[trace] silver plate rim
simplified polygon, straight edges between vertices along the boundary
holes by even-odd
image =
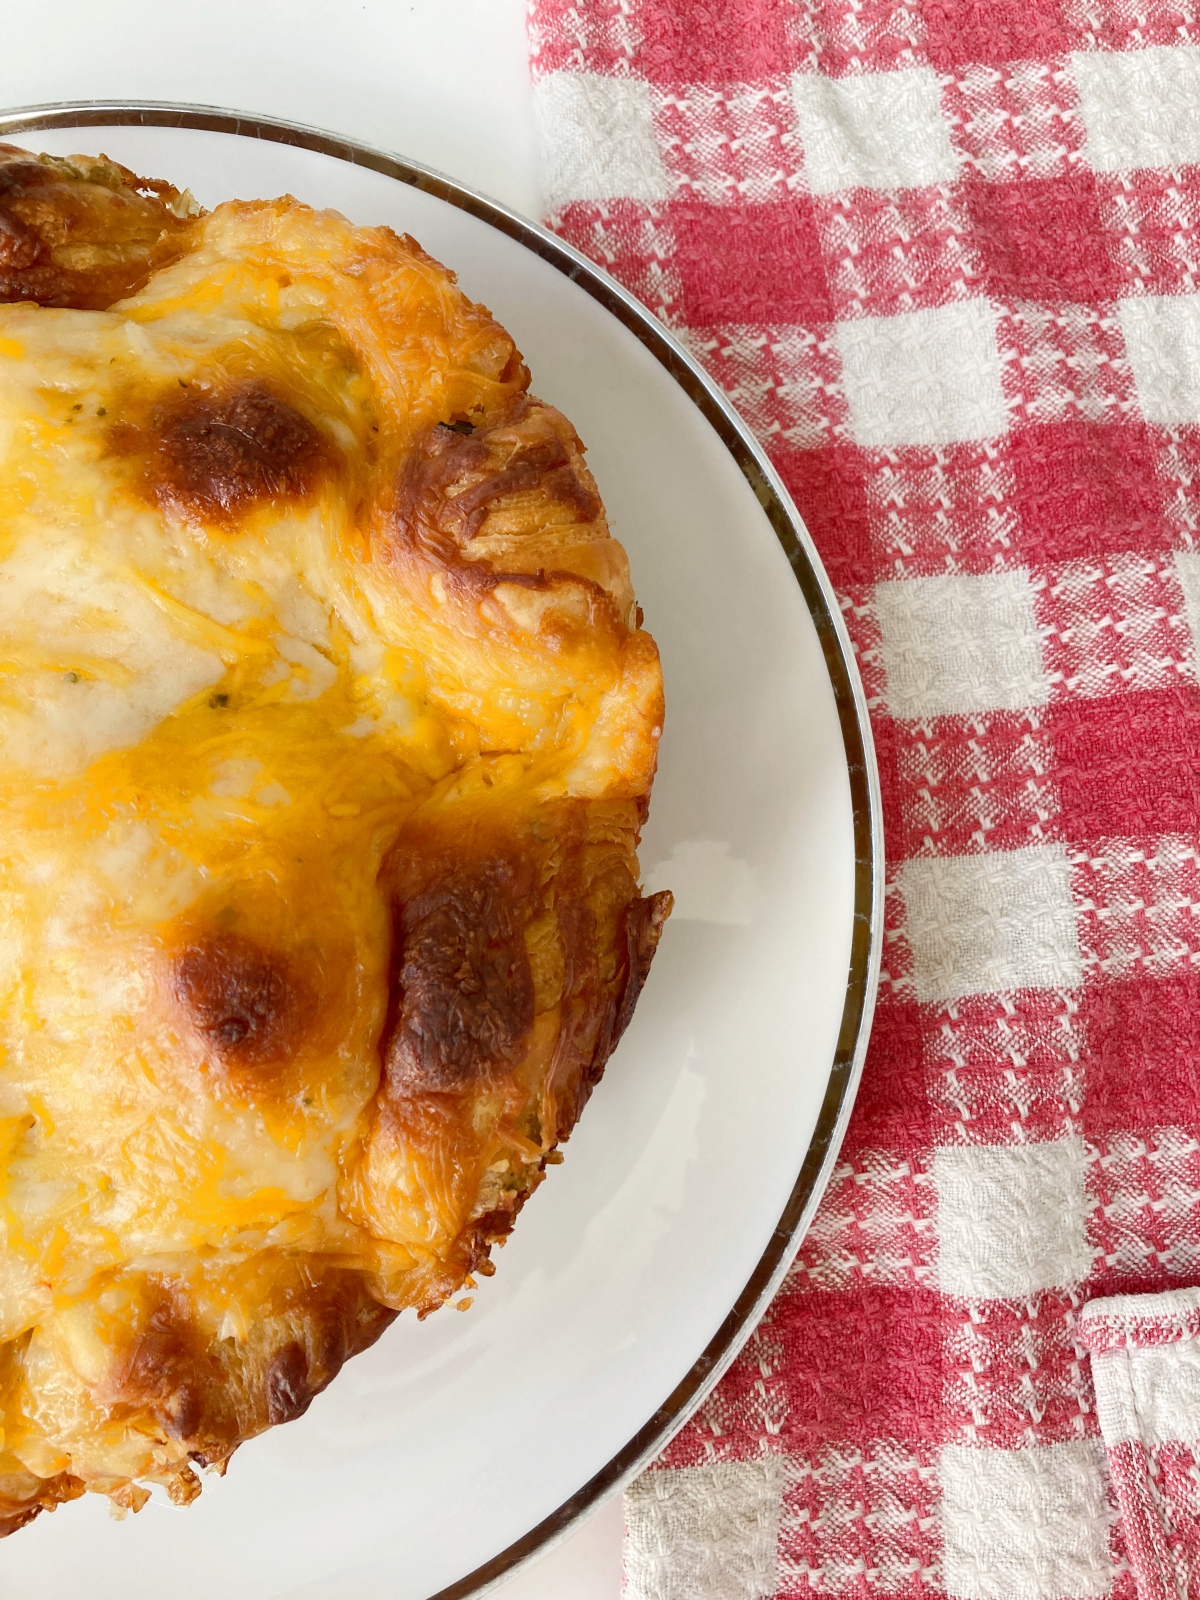
[[[841,723],[852,802],[855,849],[854,929],[841,1027],[817,1124],[791,1192],[765,1250],[710,1344],[653,1414],[605,1466],[535,1527],[471,1572],[430,1595],[427,1600],[466,1600],[492,1589],[562,1541],[601,1503],[627,1485],[680,1430],[737,1356],[779,1287],[797,1251],[833,1170],[861,1079],[880,974],[883,921],[884,840],[879,776],[865,694],[836,596],[810,535],[776,469],[722,391],[668,330],[634,296],[576,249],[515,210],[419,162],[320,128],[217,106],[144,100],[82,100],[28,105],[0,111],[0,136],[61,127],[146,126],[210,131],[296,146],[373,170],[452,204],[512,237],[581,287],[640,340],[700,410],[747,480],[785,551],[819,636]]]

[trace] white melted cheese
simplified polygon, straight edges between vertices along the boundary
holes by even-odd
[[[303,848],[324,800],[319,786],[335,781],[342,743],[362,762],[381,758],[337,730],[358,717],[380,727],[379,708],[353,661],[336,657],[333,641],[371,638],[371,613],[339,567],[337,505],[319,501],[273,515],[268,533],[213,534],[149,505],[112,466],[107,431],[126,382],[145,386],[189,379],[223,341],[262,341],[255,325],[185,311],[144,328],[121,317],[0,307],[0,354],[19,342],[23,357],[0,361],[0,1151],[0,1339],[11,1338],[46,1312],[47,1283],[79,1285],[109,1267],[216,1250],[251,1252],[271,1244],[344,1245],[349,1228],[337,1215],[336,1186],[378,1076],[373,1054],[332,1070],[337,1089],[294,1112],[263,1114],[213,1090],[163,980],[161,933],[228,882],[262,873],[261,857]],[[334,870],[371,891],[378,865],[368,833]],[[274,708],[301,721],[272,741]],[[391,720],[413,727],[411,707]]]
[[[225,675],[221,656],[177,637],[170,620],[136,580],[95,566],[94,540],[78,529],[43,527],[26,535],[0,567],[0,766],[40,777],[62,777],[81,771],[106,752],[138,744],[171,711]]]

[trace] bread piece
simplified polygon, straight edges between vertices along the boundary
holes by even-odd
[[[670,899],[639,896],[636,845],[654,773],[663,708],[660,666],[579,441],[567,418],[528,394],[529,375],[509,335],[411,240],[285,199],[229,203],[202,217],[186,197],[98,158],[56,161],[6,149],[0,158],[0,488],[0,1228],[0,1532],[88,1489],[135,1510],[154,1481],[185,1502],[199,1490],[194,1465],[223,1467],[240,1441],[293,1416],[403,1309],[426,1315],[482,1271],[582,1108],[633,1011]]]

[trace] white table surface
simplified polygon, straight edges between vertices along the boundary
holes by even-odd
[[[350,135],[428,164],[532,216],[537,212],[536,163],[522,0],[147,0],[0,0],[5,45],[0,53],[0,107],[79,99],[163,99],[217,105],[309,123]],[[502,1600],[615,1600],[620,1592],[621,1505],[613,1500],[556,1550],[494,1592]]]

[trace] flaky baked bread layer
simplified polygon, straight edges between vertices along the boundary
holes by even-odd
[[[223,1467],[240,1441],[294,1416],[404,1308],[427,1314],[480,1273],[577,1118],[633,1010],[670,900],[639,897],[636,846],[651,787],[664,706],[659,663],[576,433],[561,413],[535,399],[512,338],[411,240],[285,199],[198,210],[188,196],[97,157],[54,161],[0,146],[0,724],[0,1531],[89,1489],[136,1510],[153,1482],[185,1502],[200,1489],[194,1466]]]

